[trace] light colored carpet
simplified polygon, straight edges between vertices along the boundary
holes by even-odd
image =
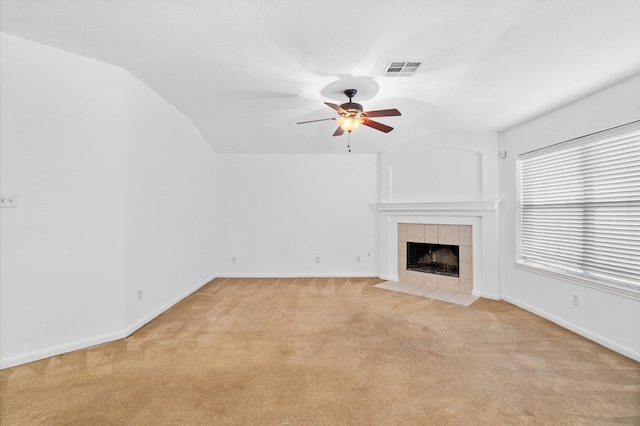
[[[604,348],[508,303],[481,299],[467,307],[373,287],[383,280],[371,279],[216,279],[128,338],[1,371],[1,425],[461,425],[640,425],[640,364]]]

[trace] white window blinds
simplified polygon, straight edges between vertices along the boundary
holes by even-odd
[[[635,122],[624,126],[569,141],[519,156],[521,176],[520,254],[523,261],[544,266],[596,280],[640,288],[640,122]]]

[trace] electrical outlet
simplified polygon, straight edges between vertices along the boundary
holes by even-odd
[[[142,295],[143,296],[142,290],[138,290],[137,293],[137,300],[139,303],[142,299]]]
[[[580,306],[580,299],[579,295],[574,294],[572,297],[572,301],[573,305],[578,306]]]
[[[15,194],[2,194],[4,195],[0,195],[0,207],[3,208],[17,208],[18,202],[18,196]]]
[[[320,258],[321,257],[317,256],[315,258],[315,263],[320,263]]]

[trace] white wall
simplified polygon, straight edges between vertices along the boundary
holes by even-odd
[[[438,148],[421,152],[417,155],[406,156],[393,163],[390,170],[390,181],[392,202],[423,202],[427,200],[448,201],[475,201],[482,200],[482,154],[470,150],[455,148]]]
[[[377,272],[375,247],[376,243],[376,214],[377,180],[375,155],[218,155],[218,222],[220,233],[219,276],[375,276]],[[320,256],[320,263],[315,263],[315,256]],[[231,263],[234,256],[237,263]]]
[[[215,174],[215,153],[189,119],[147,87],[128,74],[125,79],[124,127],[125,145],[125,291],[126,321],[129,328],[136,329],[193,291],[214,278],[216,268],[215,255],[215,217],[216,213]],[[138,301],[138,291],[142,291],[142,300]]]
[[[0,179],[2,194],[19,194],[19,208],[0,210],[0,364],[3,368],[123,337],[215,276],[215,154],[187,118],[124,70],[4,34],[1,38]],[[143,300],[137,301],[137,290],[143,290]]]
[[[516,155],[529,151],[640,119],[640,76],[501,134],[499,145],[501,150],[507,150],[507,158],[500,161],[500,197],[502,201],[500,223],[500,260],[502,293],[504,299],[547,318],[576,332],[635,359],[640,361],[640,301],[528,271],[515,268],[516,252]],[[575,294],[580,296],[580,306],[573,306],[571,297]]]
[[[0,210],[0,359],[6,361],[30,354],[36,357],[51,349],[62,352],[84,344],[92,344],[124,327],[123,291],[123,206],[122,197],[124,173],[122,127],[123,71],[113,67],[3,34],[1,38],[1,104],[0,108],[1,192],[19,194],[19,208]]]
[[[497,137],[495,133],[462,133],[432,134],[425,133],[423,139],[417,139],[382,151],[380,166],[380,202],[389,203],[449,202],[464,201],[494,201],[498,199],[498,172]]]

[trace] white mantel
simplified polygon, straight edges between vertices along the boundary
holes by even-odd
[[[448,211],[465,212],[488,211],[496,211],[500,202],[501,201],[470,201],[466,202],[443,202],[421,203],[383,203],[377,204],[378,211]]]
[[[470,201],[466,202],[401,203],[382,203],[377,205],[379,213],[379,227],[380,278],[394,281],[398,281],[398,241],[397,228],[399,223],[471,225],[473,236],[473,295],[494,299],[500,299],[499,277],[498,270],[498,208],[500,201]]]

